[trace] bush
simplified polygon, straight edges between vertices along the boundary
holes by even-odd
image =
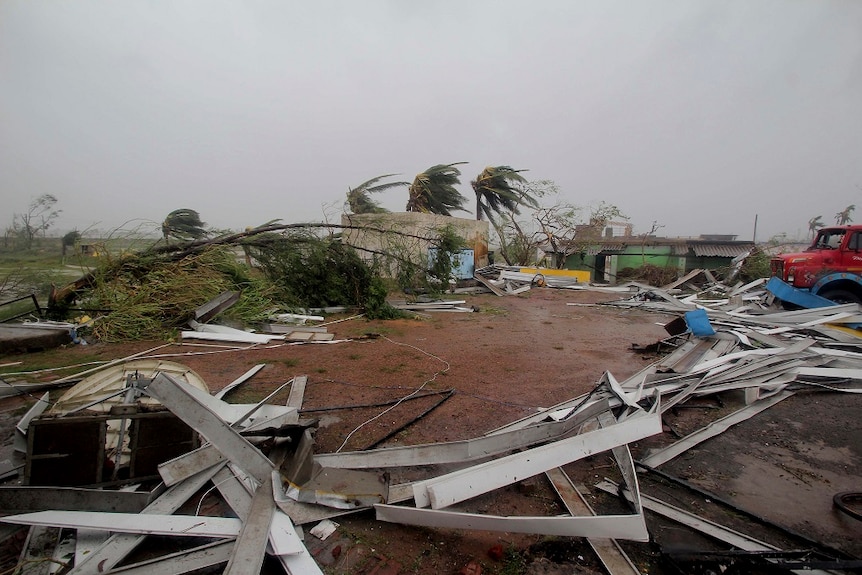
[[[358,256],[353,248],[343,245],[337,236],[320,238],[304,232],[290,236],[274,235],[264,238],[258,238],[247,246],[249,254],[253,256],[266,278],[276,286],[279,300],[289,307],[301,308],[314,307],[347,306],[363,308],[369,317],[378,318],[394,317],[398,315],[397,311],[386,303],[387,290],[384,281],[376,271]]]
[[[677,279],[679,275],[679,268],[672,266],[658,266],[651,264],[646,264],[636,268],[625,268],[619,271],[617,275],[617,281],[639,281],[654,286],[662,286],[671,283]]]

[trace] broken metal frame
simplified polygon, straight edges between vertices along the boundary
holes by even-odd
[[[387,468],[442,464],[465,463],[493,456],[564,436],[575,430],[587,420],[610,408],[607,400],[597,399],[570,418],[559,421],[542,422],[523,428],[467,440],[439,443],[394,447],[358,452],[341,452],[315,455],[315,460],[323,466],[356,469]]]
[[[626,444],[661,432],[661,420],[657,400],[650,412],[641,412],[611,426],[530,449],[481,464],[413,484],[414,499],[418,507],[429,507],[439,509],[535,475],[593,454]]]

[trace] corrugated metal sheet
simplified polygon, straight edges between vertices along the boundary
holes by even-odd
[[[732,258],[746,253],[754,247],[749,244],[736,245],[726,244],[690,244],[690,247],[696,256],[711,257],[725,257]]]
[[[666,242],[654,241],[643,246],[648,253],[658,246],[669,247],[672,255],[684,257],[692,253],[699,257],[722,257],[733,258],[748,252],[754,246],[750,242],[728,243],[685,241],[670,241]],[[606,255],[623,254],[630,245],[623,242],[590,245],[585,252],[591,256],[601,254]]]
[[[593,245],[588,247],[586,251],[587,255],[594,256],[601,253],[604,254],[617,254],[621,253],[625,250],[626,246],[625,244],[615,243],[613,244]]]

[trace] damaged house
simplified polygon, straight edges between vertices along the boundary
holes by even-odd
[[[616,283],[617,276],[624,270],[639,268],[646,265],[676,268],[681,276],[697,269],[714,270],[732,267],[735,258],[743,257],[756,247],[753,241],[737,240],[735,235],[701,235],[696,238],[666,238],[654,236],[635,236],[630,233],[630,228],[625,228],[629,233],[621,235],[609,234],[591,239],[577,239],[566,247],[564,268],[576,270],[590,270],[593,282]],[[546,253],[551,260],[555,254],[549,252],[551,246],[545,246]]]

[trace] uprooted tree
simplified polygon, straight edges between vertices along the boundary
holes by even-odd
[[[49,302],[51,317],[58,319],[65,318],[77,301],[79,309],[99,310],[103,315],[94,325],[95,335],[106,340],[141,339],[151,337],[164,337],[187,322],[197,308],[225,291],[241,291],[242,297],[226,314],[244,323],[262,322],[274,311],[313,307],[346,306],[361,308],[369,318],[389,318],[399,313],[385,302],[388,290],[387,276],[381,272],[385,263],[395,261],[400,270],[410,270],[409,277],[427,276],[427,286],[439,288],[445,284],[437,276],[448,278],[451,274],[452,251],[458,248],[445,233],[437,230],[433,236],[413,237],[437,246],[442,267],[428,274],[428,263],[423,257],[415,261],[403,253],[384,246],[366,258],[359,257],[356,247],[345,244],[343,230],[352,227],[327,224],[270,224],[239,233],[179,244],[159,245],[135,254],[127,254],[119,258],[104,257],[96,270],[63,288],[53,290]],[[376,230],[397,241],[410,236],[391,230]],[[254,265],[243,263],[243,250]]]

